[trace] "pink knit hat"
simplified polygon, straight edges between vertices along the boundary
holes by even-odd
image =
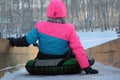
[[[61,1],[63,0],[51,0],[48,6],[47,11],[47,16],[51,18],[65,18],[66,17],[66,13],[67,13],[65,4]]]

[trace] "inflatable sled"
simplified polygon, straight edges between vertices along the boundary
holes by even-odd
[[[79,73],[83,70],[81,68],[80,70],[79,64],[78,64],[76,59],[73,57],[74,58],[62,59],[49,59],[35,60],[29,60],[27,63],[25,67],[28,72],[33,75],[49,75],[64,74],[74,74]]]

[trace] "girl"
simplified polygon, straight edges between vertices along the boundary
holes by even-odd
[[[66,23],[65,20],[67,13],[65,5],[62,1],[63,0],[51,0],[47,8],[47,12],[46,14],[48,19],[46,20],[48,21],[39,21],[35,26],[26,36],[19,38],[11,38],[9,39],[12,45],[15,46],[27,46],[31,44],[35,44],[38,39],[38,44],[39,52],[36,59],[47,58],[49,57],[54,58],[57,56],[58,57],[62,57],[66,56],[67,50],[68,52],[70,48],[72,50],[71,53],[73,52],[80,66],[86,73],[87,74],[96,74],[99,72],[95,69],[92,69],[90,66],[89,62],[83,47],[76,33],[75,28],[73,24]]]

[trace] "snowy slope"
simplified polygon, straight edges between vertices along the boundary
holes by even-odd
[[[93,68],[95,68],[99,70],[99,74],[89,75],[85,75],[84,73],[80,74],[68,75],[61,75],[47,76],[41,75],[37,76],[29,75],[24,68],[20,69],[22,70],[16,71],[12,73],[7,72],[4,76],[4,77],[1,78],[1,80],[120,80],[120,69],[113,67],[104,65],[97,62],[96,62],[94,66],[93,64]],[[115,32],[113,31],[108,31],[102,32],[98,31],[96,32],[77,32],[79,37],[80,37],[82,43],[85,48],[86,49],[106,42],[114,39],[118,37],[117,36]]]

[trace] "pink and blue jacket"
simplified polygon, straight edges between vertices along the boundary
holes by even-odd
[[[38,22],[35,26],[35,28],[30,31],[26,36],[26,39],[29,44],[34,44],[38,39],[39,45],[39,47],[38,45],[40,51],[46,54],[55,55],[61,55],[65,53],[69,48],[69,47],[73,49],[72,50],[76,57],[81,68],[85,68],[89,66],[88,60],[86,54],[82,45],[79,38],[78,37],[75,30],[74,26],[71,24],[66,24],[68,23],[64,24],[57,23],[47,22]]]

